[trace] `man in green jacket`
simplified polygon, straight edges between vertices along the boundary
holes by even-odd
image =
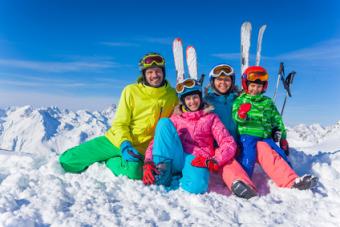
[[[232,113],[233,117],[237,124],[238,132],[239,133],[242,146],[242,151],[238,158],[239,162],[251,178],[256,160],[256,145],[258,141],[263,141],[270,145],[285,161],[289,163],[287,157],[289,150],[286,138],[286,130],[282,120],[282,118],[272,100],[268,97],[263,95],[267,88],[268,84],[268,73],[263,67],[257,66],[249,66],[242,75],[242,85],[244,92],[234,101]],[[272,138],[272,131],[277,128],[280,135],[280,147],[276,145]]]
[[[99,161],[105,161],[107,166],[116,176],[123,175],[131,179],[142,179],[142,169],[145,151],[154,134],[155,127],[159,119],[163,117],[170,117],[178,101],[175,90],[171,86],[165,78],[165,61],[163,57],[156,53],[148,53],[140,60],[139,65],[142,75],[135,84],[131,84],[125,87],[122,93],[112,126],[104,135],[93,139],[66,151],[60,156],[59,160],[65,171],[70,172],[79,173],[83,171],[92,164]]]

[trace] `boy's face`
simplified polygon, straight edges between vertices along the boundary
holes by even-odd
[[[198,110],[201,104],[201,99],[199,95],[197,94],[191,94],[193,95],[188,95],[184,97],[184,100],[185,104],[189,110],[193,112]]]
[[[164,77],[163,70],[161,68],[157,67],[154,67],[146,69],[145,73],[145,77],[148,83],[153,87],[158,87],[163,81]]]
[[[217,91],[223,94],[227,93],[231,87],[232,85],[232,78],[229,76],[222,75],[214,79],[214,86]]]
[[[248,87],[248,91],[247,93],[252,96],[254,96],[262,93],[263,89],[263,86],[265,85],[261,84],[253,83],[249,83]]]

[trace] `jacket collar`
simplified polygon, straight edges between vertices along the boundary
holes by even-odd
[[[194,112],[186,111],[188,112],[183,112],[183,104],[180,104],[175,107],[174,113],[175,115],[179,115],[184,118],[190,120],[196,120],[202,117],[202,116],[206,115],[210,113],[214,110],[214,107],[211,105],[207,103],[204,103],[204,106],[202,110],[199,110]]]
[[[160,97],[166,94],[172,88],[169,82],[167,80],[166,83],[161,87],[157,87],[157,88],[149,86],[147,86],[142,83],[138,83],[138,86],[148,95],[154,97]]]
[[[234,92],[232,92],[225,94],[217,94],[212,87],[209,87],[207,94],[210,96],[214,97],[216,101],[224,102],[228,100],[234,100],[237,96],[238,95]]]
[[[261,101],[265,99],[265,96],[262,94],[261,94],[254,96],[248,94],[244,92],[244,93],[241,94],[241,97],[251,101]]]

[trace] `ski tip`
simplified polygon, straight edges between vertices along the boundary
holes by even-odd
[[[196,49],[194,47],[190,45],[190,47],[189,45],[186,49],[187,51],[191,49]]]
[[[267,26],[266,24],[263,25],[259,28],[265,30]]]

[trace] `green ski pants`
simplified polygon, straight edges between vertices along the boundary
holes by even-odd
[[[131,179],[142,179],[142,170],[143,162],[128,162],[123,159],[121,153],[120,149],[115,146],[104,136],[100,136],[86,142],[75,147],[69,149],[64,152],[59,158],[60,163],[66,172],[79,173],[87,169],[87,167],[96,162],[105,161],[107,167],[117,176],[122,175],[126,176]]]

